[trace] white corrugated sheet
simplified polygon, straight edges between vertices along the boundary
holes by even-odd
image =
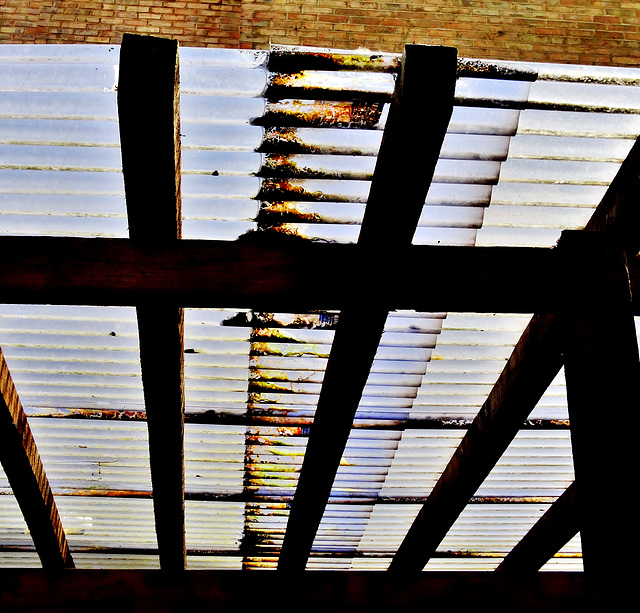
[[[318,241],[357,241],[395,76],[381,71],[305,70],[287,76],[270,73],[268,51],[181,49],[181,111],[184,237],[232,240],[249,231],[285,232]],[[185,316],[185,374],[187,422],[185,427],[186,531],[189,569],[275,567],[323,379],[337,319],[337,313],[270,314],[218,309],[187,309]],[[514,79],[459,77],[453,115],[414,240],[415,244],[554,246],[562,230],[584,226],[640,131],[640,70],[509,63],[495,63],[518,73]],[[76,565],[82,568],[153,568],[158,567],[135,309],[0,304],[0,343],[29,418],[59,509]],[[308,564],[308,568],[385,570],[417,513],[493,385],[530,317],[524,315],[391,312]],[[118,46],[0,45],[0,234],[123,237],[128,235],[119,145],[116,98]],[[530,417],[541,424],[521,431],[448,534],[425,570],[492,570],[574,479],[562,371]],[[0,476],[0,566],[39,566],[27,529],[3,472]],[[581,570],[580,543],[577,536],[544,569]],[[359,103],[331,98],[333,92],[357,92],[370,102]],[[415,284],[429,283],[427,271]]]

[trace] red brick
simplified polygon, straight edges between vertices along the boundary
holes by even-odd
[[[531,3],[512,0],[306,0],[201,0],[138,0],[94,2],[88,0],[47,2],[12,0],[0,0],[1,29],[0,39],[5,42],[120,42],[123,31],[157,34],[179,38],[182,44],[198,46],[225,46],[245,48],[264,48],[271,42],[294,41],[290,44],[318,44],[348,48],[362,46],[372,49],[400,51],[406,42],[456,45],[463,56],[535,61],[582,62],[636,66],[640,64],[640,3],[628,0],[537,0]]]

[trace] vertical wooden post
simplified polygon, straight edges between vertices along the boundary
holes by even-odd
[[[181,186],[178,43],[172,40],[125,34],[121,48],[118,104],[122,157],[130,236],[132,242],[143,245],[166,245],[181,239]],[[184,344],[183,336],[184,312],[174,304],[140,304],[137,308],[141,366],[149,437],[149,449],[156,530],[161,569],[180,570],[186,567],[184,508]]]
[[[630,573],[635,563],[623,551],[636,552],[638,544],[636,501],[630,494],[637,484],[639,463],[637,452],[625,424],[634,419],[639,408],[640,366],[625,253],[606,233],[580,232],[564,232],[559,245],[567,275],[566,291],[563,310],[565,367],[575,473],[576,497],[585,571],[593,593],[595,610],[622,611],[634,600],[635,582]]]

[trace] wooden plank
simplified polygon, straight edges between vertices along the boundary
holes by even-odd
[[[177,42],[166,39],[125,34],[121,45],[118,93],[118,110],[129,232],[132,243],[142,246],[172,244],[181,238],[179,67]],[[160,302],[153,305],[137,305],[137,313],[142,377],[149,435],[149,449],[156,530],[161,568],[165,570],[185,569],[186,563],[184,513],[184,310],[170,303]]]
[[[499,378],[432,491],[395,555],[389,568],[393,572],[417,572],[421,571],[470,499],[502,455],[542,395],[559,371],[562,364],[558,327],[554,317],[535,315],[523,333]]]
[[[43,567],[48,570],[60,570],[64,568],[73,568],[74,565],[52,492],[30,428],[7,364],[0,348],[0,460],[17,501],[21,509]]]
[[[521,576],[526,573],[535,573],[577,534],[579,530],[575,498],[575,487],[572,483],[567,490],[560,496],[504,559],[502,563],[497,567],[496,571]]]
[[[412,246],[404,251],[404,262],[382,275],[354,244],[317,244],[294,241],[212,241],[183,240],[159,245],[140,246],[126,239],[92,239],[49,237],[0,237],[0,284],[3,289],[0,302],[16,304],[29,303],[114,305],[131,306],[163,302],[186,307],[226,307],[251,308],[268,312],[305,312],[309,309],[340,309],[361,304],[363,296],[385,309],[413,309],[421,311],[516,312],[550,311],[556,308],[560,284],[556,253],[553,249],[478,247]]]
[[[333,611],[339,602],[344,611],[363,612],[377,609],[489,613],[504,611],[559,613],[577,613],[585,610],[583,573],[540,573],[525,579],[515,579],[496,573],[424,573],[413,578],[396,577],[380,572],[324,572],[300,573],[293,578],[290,574],[263,572],[251,573],[250,584],[244,571],[187,571],[183,573],[165,573],[161,571],[120,571],[78,570],[53,576],[31,570],[1,569],[0,574],[0,606],[3,610],[33,613],[47,610],[64,611],[93,610],[106,611],[125,610],[137,613],[151,612],[160,613],[183,610],[186,603],[192,610],[214,610],[222,613],[252,609],[260,597],[272,599],[274,594],[285,594],[288,600],[303,609]]]
[[[366,268],[381,276],[403,267],[430,185],[452,112],[456,78],[457,52],[454,48],[406,45],[374,173],[357,247],[366,257]],[[364,288],[359,275],[351,279],[359,294],[356,304],[341,310],[295,494],[292,503],[278,565],[279,570],[304,570],[335,479],[354,419],[386,322],[388,310],[376,300],[380,288]],[[389,204],[400,199],[401,212]],[[416,121],[423,114],[427,115],[428,121]]]
[[[640,361],[624,250],[617,239],[605,233],[563,232],[558,248],[564,257],[567,279],[562,316],[567,393],[575,474],[576,500],[585,568],[602,610],[615,611],[624,610],[624,604],[635,595],[635,567],[621,552],[635,550],[640,543],[636,528],[637,512],[631,498],[626,494],[636,481],[640,465],[632,431],[627,434],[619,425],[620,421],[633,420],[640,403],[638,384],[640,380]],[[594,492],[605,493],[594,497]]]

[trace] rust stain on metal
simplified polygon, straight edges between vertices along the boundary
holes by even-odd
[[[286,72],[298,72],[304,69],[327,70],[357,70],[393,73],[399,70],[401,59],[400,55],[394,54],[368,53],[364,54],[352,53],[336,53],[309,51],[283,50],[274,49],[269,53],[269,67],[271,71]]]
[[[502,65],[480,60],[474,60],[459,58],[458,60],[457,73],[459,77],[472,77],[489,78],[507,80],[534,81],[537,79],[538,75],[537,71]]]
[[[292,127],[272,127],[266,129],[262,143],[258,151],[277,151],[314,152],[317,148],[305,146],[304,141],[300,138],[296,129]]]
[[[267,340],[280,341],[291,343],[303,343],[301,341],[280,331],[284,328],[261,328],[254,328],[251,335],[251,341],[255,340],[259,342],[266,342]]]
[[[273,355],[290,357],[313,356],[328,357],[329,348],[311,344],[303,343],[297,344],[281,343],[255,342],[251,344],[250,354],[256,356],[260,356]]]
[[[295,223],[322,223],[321,217],[316,213],[308,212],[301,210],[301,206],[293,202],[261,202],[256,221],[258,229],[262,231],[274,231],[281,233],[302,237],[303,236],[298,229],[290,224]]]
[[[472,504],[552,504],[558,497],[540,496],[525,496],[509,497],[511,496],[495,497],[484,496],[480,497],[472,497],[469,502]]]
[[[291,433],[287,433],[275,436],[271,435],[251,434],[246,437],[246,442],[255,445],[294,445],[297,443],[286,441],[287,437],[294,436],[300,436],[300,433],[295,434]]]
[[[288,465],[293,462],[301,464],[304,453],[304,449],[294,445],[290,450],[286,447],[276,446],[269,447],[260,445],[246,445],[245,458],[249,458],[254,461],[249,463],[256,463],[255,458],[260,455],[265,456],[269,455],[269,461],[266,462],[267,464],[281,462]]]
[[[308,428],[300,427],[275,427],[253,426],[249,426],[247,429],[247,435],[266,436],[304,436],[308,435]]]
[[[304,375],[300,372],[292,375],[285,371],[263,370],[259,369],[250,369],[249,377],[249,381],[254,382],[274,382],[291,384],[302,383],[321,383],[322,379],[317,377],[320,371],[306,371]]]
[[[120,420],[125,421],[146,421],[146,412],[143,410],[118,410],[104,409],[82,408],[58,409],[43,409],[35,408],[28,411],[29,417],[48,417],[78,419]]]
[[[252,418],[266,424],[279,424],[286,423],[312,425],[313,421],[313,417],[303,417],[295,416],[287,417],[287,415],[274,415],[271,409],[267,410],[250,407],[252,414]],[[279,412],[286,411],[287,411],[281,409]]]
[[[338,318],[338,313],[327,311],[318,311],[314,313],[302,314],[278,314],[254,311],[250,313],[242,312],[237,314],[221,322],[221,325],[246,326],[256,328],[280,328],[303,329],[319,328],[322,329],[334,329],[337,324]]]
[[[245,479],[245,484],[249,484],[254,485],[259,484],[259,480],[273,479],[276,472],[289,473],[299,473],[301,469],[301,466],[289,467],[282,467],[285,465],[278,465],[278,468],[271,468],[272,465],[249,464],[247,470],[250,471],[250,476]],[[293,477],[289,476],[288,478],[290,481]]]
[[[152,498],[152,492],[144,490],[124,490],[96,488],[73,489],[64,489],[54,490],[54,495],[59,496],[73,496],[92,497],[96,496],[101,497],[128,498]]]
[[[289,200],[312,201],[330,201],[321,191],[312,192],[308,191],[301,185],[297,185],[287,179],[273,179],[267,178],[263,179],[257,199],[267,201],[285,201]]]
[[[344,154],[345,150],[352,156],[371,156],[376,152],[371,147],[367,148],[358,147],[351,142],[349,148],[345,149],[345,145],[331,144],[327,143],[319,144],[307,141],[314,136],[302,133],[299,130],[309,130],[314,128],[272,126],[266,127],[262,142],[257,151],[263,153],[287,153],[310,154],[329,154],[333,153]],[[376,113],[374,117],[379,117]],[[342,128],[346,126],[338,126]]]
[[[347,128],[374,129],[378,128],[384,105],[383,101],[317,101],[295,100],[291,99],[272,102],[268,102],[263,116],[255,120],[256,125],[277,126],[276,130],[282,130],[282,126],[338,127]],[[272,137],[276,143],[278,139],[291,139],[285,134],[280,135],[275,131]],[[267,143],[270,137],[267,133]]]
[[[299,165],[296,160],[295,155],[282,153],[267,153],[265,157],[262,169],[260,173],[262,176],[273,177],[277,177],[282,176],[286,177],[311,178],[327,178],[329,174],[325,171],[305,166]]]
[[[253,393],[266,393],[270,392],[283,393],[290,394],[295,393],[290,386],[282,385],[275,383],[267,381],[259,380],[253,380],[249,382],[249,391]]]

